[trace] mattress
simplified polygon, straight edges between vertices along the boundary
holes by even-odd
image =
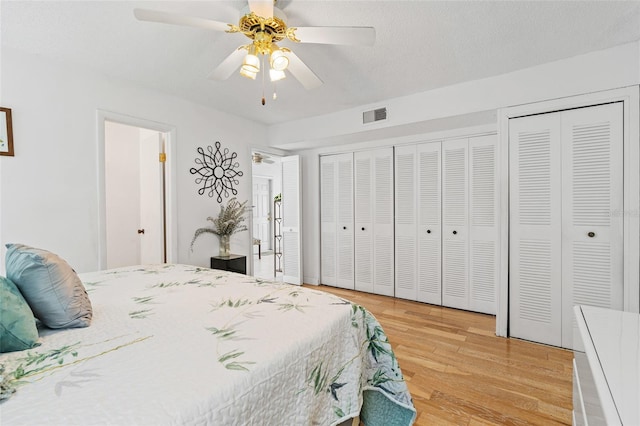
[[[93,305],[93,321],[89,328],[60,330],[39,329],[41,345],[31,350],[0,355],[5,382],[17,391],[0,405],[0,417],[3,425],[41,424],[88,425],[92,424],[191,425],[334,425],[359,415],[367,426],[412,424],[415,418],[415,411],[398,363],[382,327],[366,309],[336,296],[312,289],[272,282],[229,272],[184,265],[167,264],[121,268],[80,275]]]

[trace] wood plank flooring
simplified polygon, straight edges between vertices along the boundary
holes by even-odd
[[[495,317],[475,313],[325,286],[309,286],[341,296],[365,307],[374,314],[383,327],[391,342],[406,380],[418,413],[415,425],[548,425],[571,424],[572,396],[572,352],[565,350],[515,339],[495,337]]]

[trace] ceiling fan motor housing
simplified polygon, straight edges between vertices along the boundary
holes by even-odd
[[[286,16],[279,8],[274,8],[274,14],[270,17],[261,17],[252,12],[246,13],[241,17],[237,28],[232,28],[230,32],[239,31],[255,42],[253,43],[260,52],[258,53],[267,54],[270,52],[271,44],[281,41],[286,38],[288,38],[293,41],[297,41],[294,34],[295,28],[288,28],[286,24]]]

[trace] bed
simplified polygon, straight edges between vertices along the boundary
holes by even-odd
[[[379,323],[365,308],[319,290],[271,282],[230,272],[177,264],[164,264],[121,268],[79,275],[92,303],[93,315],[90,327],[55,330],[38,327],[40,346],[28,350],[1,354],[6,399],[0,404],[0,417],[3,425],[41,424],[186,425],[336,425],[358,416],[367,426],[412,425],[416,413],[396,358]]]

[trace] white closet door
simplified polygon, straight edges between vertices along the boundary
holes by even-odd
[[[562,347],[572,348],[574,321],[572,313],[574,305],[581,304],[623,310],[623,139],[622,128],[623,106],[621,102],[562,112],[562,170],[563,176],[562,219],[562,316]]]
[[[417,150],[418,177],[417,182],[418,187],[417,194],[418,198],[417,209],[418,214],[417,239],[418,252],[417,269],[417,301],[438,305],[442,305],[442,257],[441,250],[442,246],[441,235],[441,142],[435,142],[418,145]]]
[[[510,196],[510,215],[509,324],[511,336],[559,346],[561,342],[561,161],[560,113],[509,119]]]
[[[337,167],[336,156],[322,156],[320,159],[320,173],[321,171],[320,186],[321,218],[321,283],[326,285],[337,286],[337,251],[336,249],[337,239]]]
[[[355,289],[361,291],[373,293],[374,289],[374,282],[373,243],[374,233],[372,216],[374,195],[372,187],[373,155],[371,151],[365,151],[361,152],[356,152],[354,156],[355,228],[354,236],[355,246]]]
[[[356,228],[356,233],[361,232],[374,231],[373,246],[373,269],[374,273],[373,282],[374,286],[373,293],[394,296],[394,211],[393,196],[394,192],[393,183],[393,148],[381,148],[372,152],[373,168],[372,185],[374,189],[372,198],[369,203],[373,208],[373,227]]]
[[[495,135],[469,138],[469,264],[470,310],[494,315],[496,311],[496,299],[498,268],[499,229],[498,216],[499,207],[498,198],[496,139]]]
[[[341,288],[354,289],[354,217],[353,194],[353,153],[336,155],[337,167],[337,240],[337,276],[336,285]]]
[[[417,209],[416,202],[416,145],[395,147],[395,297],[417,300],[417,243],[416,228],[417,224],[416,213]]]
[[[468,254],[468,139],[463,139],[443,142],[442,151],[443,159],[442,164],[443,170],[442,177],[443,181],[442,196],[443,200],[442,211],[443,218],[442,237],[442,250],[443,254],[442,271],[442,304],[445,306],[464,309],[469,309]]]
[[[301,179],[300,168],[300,159],[298,155],[284,157],[281,159],[282,167],[282,208],[283,212],[282,219],[283,251],[283,281],[287,283],[302,285],[301,222],[301,200],[300,183]]]

